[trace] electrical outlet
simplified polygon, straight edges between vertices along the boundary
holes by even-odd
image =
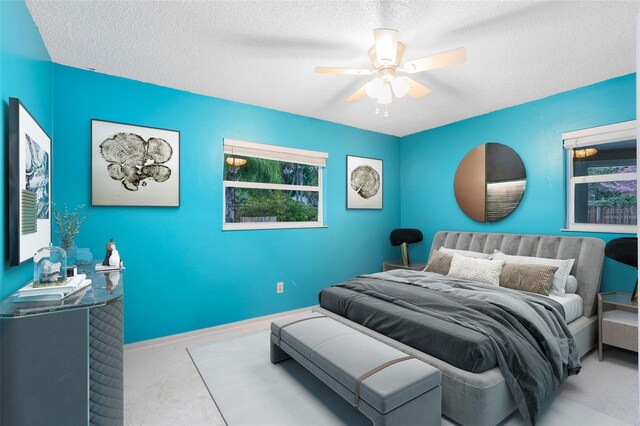
[[[277,282],[277,293],[283,293],[284,291],[284,283],[282,282]]]

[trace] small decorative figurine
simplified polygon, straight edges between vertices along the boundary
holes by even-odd
[[[121,263],[121,261],[119,253],[117,249],[116,248],[115,244],[112,244],[112,250],[111,255],[109,258],[109,265],[114,267],[118,266],[119,267]]]
[[[118,250],[116,249],[116,245],[113,239],[109,239],[111,240],[106,244],[106,252],[105,257],[102,263],[103,266],[122,267],[122,261],[119,254]]]

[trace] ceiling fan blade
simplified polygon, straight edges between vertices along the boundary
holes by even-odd
[[[405,81],[409,84],[409,91],[408,93],[412,98],[417,99],[426,95],[432,91],[429,88],[408,77],[403,77]]]
[[[466,51],[464,47],[429,56],[406,63],[402,69],[403,72],[412,73],[421,72],[458,64],[464,63],[466,59]]]
[[[373,70],[365,69],[346,68],[338,67],[316,67],[314,72],[321,74],[337,74],[360,75],[369,75],[373,73]]]
[[[387,65],[396,63],[398,44],[398,31],[385,28],[379,28],[374,30],[374,42],[377,59],[380,62]]]
[[[359,100],[366,96],[366,88],[369,83],[370,82],[368,82],[359,89],[348,98],[347,99],[348,102],[354,102]]]

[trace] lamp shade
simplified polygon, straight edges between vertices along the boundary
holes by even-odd
[[[423,241],[423,235],[421,231],[417,229],[400,228],[392,230],[390,234],[390,241],[392,246],[399,246],[404,243],[411,244]]]
[[[391,85],[393,92],[396,97],[400,98],[409,93],[410,87],[408,83],[404,77],[397,77],[392,80]]]
[[[638,266],[638,237],[625,237],[623,238],[618,238],[610,240],[605,247],[605,256],[609,258],[630,266],[637,268]]]
[[[370,82],[365,86],[365,93],[370,97],[376,99],[381,95],[384,88],[384,82],[380,77],[376,77]]]

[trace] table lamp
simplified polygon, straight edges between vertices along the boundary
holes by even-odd
[[[401,248],[402,260],[404,265],[407,266],[410,264],[409,249],[408,245],[419,242],[423,241],[423,235],[421,231],[417,229],[393,229],[390,234],[390,241],[392,246],[400,246]]]

